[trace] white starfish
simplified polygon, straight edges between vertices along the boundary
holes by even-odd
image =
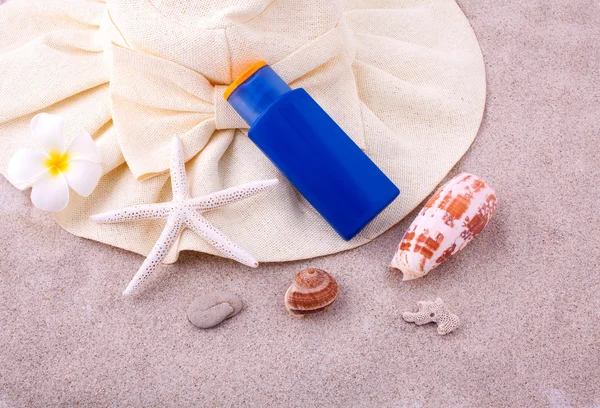
[[[278,184],[278,179],[253,182],[216,192],[200,197],[192,198],[189,192],[182,145],[179,137],[175,136],[172,146],[170,171],[173,195],[173,201],[169,203],[146,204],[128,207],[91,216],[92,220],[99,223],[115,223],[163,218],[168,219],[165,228],[146,259],[123,293],[125,297],[135,292],[144,281],[151,275],[166,256],[185,228],[189,228],[221,252],[224,256],[251,267],[257,267],[258,263],[249,253],[237,245],[204,218],[201,213],[247,198],[271,188]]]

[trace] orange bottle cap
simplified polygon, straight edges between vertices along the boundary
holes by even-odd
[[[242,84],[249,78],[257,71],[268,64],[264,61],[259,61],[251,66],[228,86],[224,93],[224,98],[229,100],[229,97],[235,90],[238,87]]]

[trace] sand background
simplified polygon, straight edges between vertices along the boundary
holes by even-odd
[[[0,407],[89,407],[322,406],[600,407],[600,3],[596,0],[458,1],[480,40],[488,72],[488,105],[480,133],[470,151],[448,177],[467,171],[481,176],[497,190],[501,202],[491,223],[467,249],[425,278],[407,283],[386,267],[415,213],[372,243],[349,252],[308,261],[264,265],[253,271],[233,262],[202,254],[184,253],[178,263],[160,268],[160,278],[137,300],[123,300],[120,294],[143,260],[141,256],[73,236],[57,227],[50,216],[31,207],[28,196],[0,180]],[[337,277],[341,290],[339,299],[329,311],[305,320],[290,319],[281,301],[295,271],[310,266],[326,269]],[[238,293],[247,305],[241,313],[214,330],[202,331],[191,326],[184,315],[189,303],[203,291],[228,290]],[[441,296],[462,319],[462,328],[446,337],[438,336],[434,324],[420,327],[403,322],[399,315],[417,301]]]

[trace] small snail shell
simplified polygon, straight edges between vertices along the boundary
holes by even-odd
[[[336,299],[338,292],[338,286],[336,280],[328,273],[322,270],[313,268],[309,268],[301,271],[296,274],[292,284],[287,291],[285,295],[285,305],[289,313],[295,317],[303,317],[304,315],[314,313],[322,310],[329,305]]]

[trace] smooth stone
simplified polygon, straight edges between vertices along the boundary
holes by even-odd
[[[213,327],[219,324],[226,319],[234,316],[242,310],[243,304],[240,298],[235,294],[228,292],[210,292],[195,299],[189,306],[187,314],[189,321],[195,326],[199,328],[205,329]]]

